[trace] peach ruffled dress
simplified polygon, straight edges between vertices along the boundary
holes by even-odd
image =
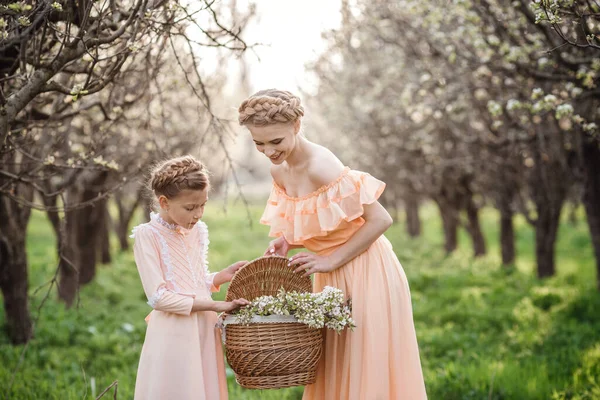
[[[214,274],[209,274],[207,266],[208,232],[207,225],[200,221],[193,228],[188,230],[176,225],[169,224],[153,212],[150,222],[135,227],[132,235],[135,239],[134,256],[148,302],[153,309],[147,319],[148,325],[138,367],[135,390],[135,400],[222,400],[227,399],[227,387],[223,355],[219,334],[215,327],[218,315],[213,311],[191,312],[194,298],[211,299],[211,291],[219,291],[212,285]]]
[[[354,331],[346,331],[340,335],[330,330],[326,330],[323,356],[318,367],[316,383],[305,387],[303,399],[344,400],[420,400],[427,399],[412,314],[410,291],[405,274],[387,238],[382,235],[367,250],[345,265],[330,273],[315,274],[313,288],[316,293],[327,285],[339,288],[352,299],[353,313],[357,326]],[[362,217],[364,204],[370,204],[378,200],[386,185],[367,173],[346,168],[337,180],[304,197],[296,198],[287,196],[283,189],[275,184],[260,222],[270,225],[270,237],[284,236],[289,243],[303,246],[308,250],[321,255],[329,255],[345,243],[366,223]]]

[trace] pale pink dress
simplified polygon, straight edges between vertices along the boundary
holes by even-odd
[[[381,236],[367,250],[345,265],[330,273],[315,274],[313,288],[317,292],[327,285],[339,288],[352,298],[353,313],[357,326],[353,332],[346,331],[340,335],[330,330],[325,331],[324,354],[318,367],[316,383],[305,387],[303,399],[336,400],[420,400],[427,399],[413,320],[409,287],[404,271],[393,250],[391,244],[385,236]],[[385,184],[366,173],[345,168],[341,176],[335,181],[306,196],[300,198],[287,196],[284,189],[275,184],[260,222],[270,225],[270,236],[284,236],[289,243],[300,245],[311,251],[321,255],[331,254],[350,239],[366,221],[362,217],[364,204],[371,204],[377,200],[385,188]]]
[[[153,212],[150,222],[137,226],[133,231],[135,260],[149,304],[153,309],[147,319],[148,325],[139,363],[135,389],[135,400],[222,400],[227,399],[227,386],[222,349],[219,334],[215,327],[218,315],[213,311],[191,312],[194,298],[211,299],[211,291],[219,291],[212,285],[214,274],[209,274],[207,267],[208,233],[207,227],[201,220],[190,230],[168,224]]]

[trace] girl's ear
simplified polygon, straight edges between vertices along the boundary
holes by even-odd
[[[162,209],[168,211],[169,207],[168,200],[165,195],[161,195],[160,197],[159,195],[158,201],[161,208]]]
[[[296,121],[294,121],[294,133],[297,134],[299,133],[301,125],[301,123],[300,119],[296,119]]]

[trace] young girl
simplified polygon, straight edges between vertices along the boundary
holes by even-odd
[[[335,286],[353,299],[353,317],[358,327],[354,331],[338,334],[330,330],[325,333],[324,353],[319,364],[316,383],[305,387],[304,400],[334,399],[339,400],[425,400],[426,394],[412,315],[411,299],[407,279],[390,243],[383,234],[393,221],[378,200],[386,185],[367,173],[345,167],[332,152],[298,135],[304,110],[298,97],[289,92],[272,89],[258,92],[243,102],[239,108],[239,122],[249,129],[257,149],[272,161],[273,188],[261,221],[270,226],[270,236],[275,236],[266,252],[286,256],[291,248],[303,247],[311,251],[293,255],[290,264],[298,274],[314,275],[314,291],[321,291],[324,286]]]
[[[151,177],[151,188],[157,198],[160,209],[158,214],[152,213],[150,222],[137,226],[133,231],[135,260],[148,301],[153,310],[147,318],[148,325],[138,368],[134,399],[143,400],[163,400],[167,399],[190,400],[195,399],[220,400],[227,399],[227,388],[223,356],[218,333],[215,328],[218,312],[230,311],[249,303],[244,299],[238,299],[231,302],[213,301],[210,293],[219,290],[220,285],[231,280],[234,274],[246,261],[237,262],[218,273],[209,274],[207,266],[208,232],[206,224],[200,221],[208,198],[209,184],[207,172],[199,161],[190,156],[168,160],[155,168]]]

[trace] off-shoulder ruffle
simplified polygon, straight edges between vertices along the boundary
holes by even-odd
[[[296,244],[314,237],[323,236],[337,228],[342,221],[351,221],[363,215],[364,211],[363,205],[374,203],[385,189],[385,183],[364,172],[345,168],[343,173],[338,179],[310,194],[300,197],[290,197],[275,182],[260,222],[271,227],[269,235],[273,237],[284,236],[289,243]]]

